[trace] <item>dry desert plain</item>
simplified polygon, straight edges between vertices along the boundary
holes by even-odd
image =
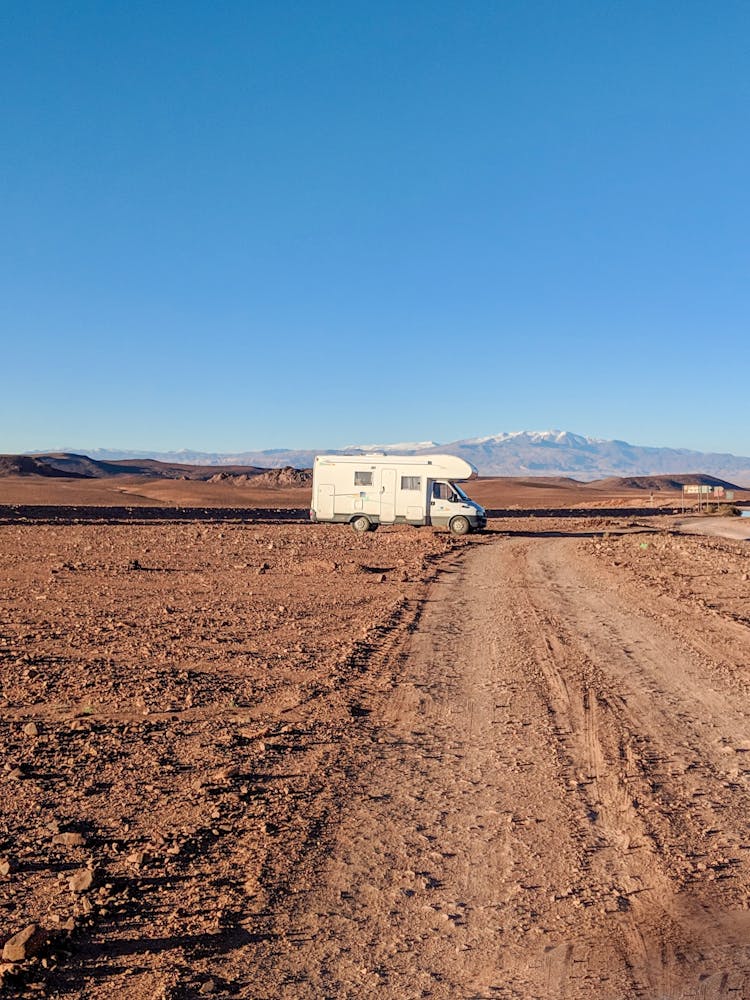
[[[487,533],[458,540],[431,529],[392,527],[359,537],[346,527],[306,524],[307,490],[258,490],[219,482],[84,480],[0,479],[0,929],[2,989],[9,994],[70,998],[441,998],[559,998],[595,1000],[750,997],[750,542],[705,535],[719,520],[674,517],[675,496],[538,481],[478,481],[468,491],[494,511]]]

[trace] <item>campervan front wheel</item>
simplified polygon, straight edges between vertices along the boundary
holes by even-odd
[[[457,535],[464,535],[470,532],[470,524],[467,518],[463,516],[455,516],[450,522],[449,527],[452,534]]]
[[[355,531],[362,533],[372,530],[372,525],[369,519],[365,515],[361,515],[354,518],[350,523]]]

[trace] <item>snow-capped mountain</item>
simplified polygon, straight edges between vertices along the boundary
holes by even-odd
[[[477,467],[481,475],[542,476],[570,476],[584,481],[615,476],[632,476],[700,472],[750,485],[750,458],[722,453],[706,453],[692,450],[632,445],[622,440],[604,440],[561,430],[505,432],[440,444],[433,441],[377,445],[354,445],[341,449],[320,448],[313,450],[276,449],[228,454],[211,454],[187,450],[172,452],[119,451],[110,449],[85,450],[86,455],[98,460],[144,458],[201,465],[249,465],[268,468],[287,466],[310,468],[315,454],[367,454],[377,452],[412,454],[446,453],[459,455]]]
[[[390,444],[350,445],[342,450],[347,451],[366,453],[372,452],[376,454],[380,452],[410,454],[417,453],[440,447],[437,442],[431,441],[425,442],[397,443]]]
[[[581,446],[593,443],[599,443],[601,439],[581,436],[568,431],[548,430],[546,431],[523,431],[503,432],[493,435],[469,439],[465,439],[464,444],[503,443],[518,439],[523,439],[533,443],[546,442],[554,442],[558,444],[571,444]]]
[[[750,478],[750,458],[728,454],[706,453],[691,450],[633,445],[622,440],[606,440],[580,435],[568,431],[550,430],[512,432],[458,441],[443,449],[457,454],[474,464],[483,475],[558,475],[587,480],[618,476],[654,475],[676,472],[701,472],[713,475]]]

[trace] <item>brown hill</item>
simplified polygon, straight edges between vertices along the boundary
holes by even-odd
[[[0,455],[0,476],[40,476],[58,478],[62,477],[85,478],[81,472],[64,472],[34,457],[22,455]]]
[[[681,491],[683,486],[690,485],[700,485],[719,486],[728,490],[741,491],[743,487],[735,485],[724,480],[708,475],[696,473],[670,475],[627,477],[611,477],[595,481],[589,484],[594,487],[599,486],[606,489],[634,489],[647,490],[652,492],[665,491]]]
[[[126,476],[146,476],[150,478],[196,480],[207,481],[218,474],[254,476],[267,470],[253,466],[223,466],[219,468],[210,466],[169,463],[148,459],[131,459],[112,461],[95,460],[85,455],[70,453],[50,453],[31,456],[15,455],[5,456],[7,471],[3,472],[0,464],[0,475],[37,475],[72,478],[102,479]]]

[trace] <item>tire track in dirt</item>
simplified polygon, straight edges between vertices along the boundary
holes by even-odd
[[[362,695],[364,736],[340,793],[341,816],[310,883],[294,888],[275,918],[275,936],[256,949],[256,997],[485,998],[704,1000],[750,995],[748,830],[748,787],[726,746],[741,747],[750,733],[743,702],[691,643],[698,626],[681,641],[669,621],[660,622],[656,596],[614,587],[578,539],[512,539],[477,548],[433,586],[420,624],[402,656],[392,661],[392,687],[374,683]],[[744,641],[733,632],[723,645]]]
[[[580,892],[585,906],[604,906],[604,913],[617,914],[617,929],[612,935],[612,942],[632,976],[633,995],[667,995],[671,987],[661,956],[667,946],[663,935],[658,932],[664,917],[664,902],[673,896],[672,886],[660,866],[657,852],[626,788],[627,774],[622,768],[621,740],[611,739],[612,719],[602,680],[595,664],[578,648],[561,618],[543,614],[535,605],[531,586],[518,587],[519,604],[524,607],[521,619],[530,623],[529,646],[536,649],[536,662],[541,672],[540,696],[546,703],[557,733],[561,738],[561,777],[581,802],[577,821],[582,833],[585,860],[581,861]],[[653,923],[658,933],[644,937],[644,928]],[[652,900],[658,900],[656,916],[652,915]]]
[[[624,889],[617,899],[623,936],[623,957],[633,970],[635,983],[645,996],[719,996],[709,979],[730,991],[738,973],[733,955],[717,955],[730,967],[715,976],[700,970],[698,993],[694,976],[684,971],[702,963],[706,949],[743,944],[747,918],[745,896],[749,873],[742,853],[748,802],[747,789],[726,779],[726,755],[715,753],[716,737],[706,741],[705,734],[722,727],[739,739],[748,730],[743,711],[732,705],[732,690],[718,691],[715,674],[697,658],[688,634],[677,644],[667,630],[654,626],[654,606],[648,595],[596,588],[571,544],[551,546],[542,542],[529,555],[532,600],[554,610],[557,618],[540,622],[542,632],[554,629],[558,639],[549,648],[570,652],[556,657],[561,670],[578,668],[584,714],[570,728],[583,734],[583,756],[589,767],[588,807],[604,837],[599,858]],[[694,860],[704,856],[706,833],[718,833],[737,850],[731,859],[721,858],[719,865],[729,867],[739,886],[719,903],[715,882],[700,886],[697,872],[716,870]],[[684,820],[683,809],[694,799],[709,799],[692,822]],[[648,602],[650,615],[646,617],[638,599]]]

